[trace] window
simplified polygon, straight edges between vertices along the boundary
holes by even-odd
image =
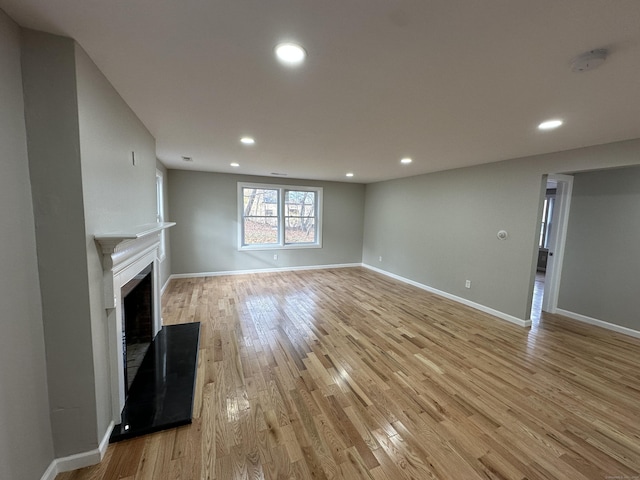
[[[555,201],[555,190],[548,190],[544,201],[543,212],[539,241],[539,248],[548,248],[552,225],[552,218]]]
[[[157,212],[156,219],[158,223],[164,223],[164,202],[163,179],[163,174],[160,170],[156,170],[156,196]],[[160,234],[159,261],[163,261],[166,257],[165,248],[165,240],[166,230],[162,230]]]
[[[287,186],[263,184],[238,183],[239,237],[239,249],[291,248],[321,248],[321,220],[322,188],[314,187]]]

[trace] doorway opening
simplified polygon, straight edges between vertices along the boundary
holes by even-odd
[[[547,179],[545,195],[543,199],[542,214],[538,244],[538,251],[531,312],[530,318],[532,322],[538,322],[540,318],[545,285],[546,271],[549,258],[549,250],[551,235],[554,227],[553,216],[557,191],[557,181],[552,179]]]
[[[533,283],[532,302],[530,317],[533,327],[538,325],[543,312],[556,313],[564,249],[573,181],[573,177],[567,175],[549,174],[546,180],[546,186],[541,197],[541,216],[539,228],[540,232],[536,255],[535,276]]]

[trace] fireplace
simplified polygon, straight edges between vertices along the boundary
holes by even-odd
[[[133,379],[136,363],[144,357],[145,344],[153,339],[161,328],[160,307],[160,292],[158,258],[161,231],[176,224],[174,222],[167,222],[140,226],[128,231],[96,235],[95,240],[101,251],[104,276],[104,302],[107,315],[111,380],[112,414],[114,422],[118,425],[125,403],[127,391]],[[139,318],[130,321],[134,311],[142,311],[144,306],[148,311]],[[130,300],[126,300],[130,295],[134,295]],[[126,356],[128,351],[133,357]],[[132,326],[127,325],[131,321]]]
[[[153,285],[153,264],[152,263],[121,288],[123,323],[123,356],[126,394],[129,390],[134,378],[153,339],[153,303],[154,298]]]

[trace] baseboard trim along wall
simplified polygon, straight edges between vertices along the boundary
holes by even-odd
[[[167,279],[163,286],[161,288],[160,293],[161,297],[164,293],[169,284],[172,277],[171,274]]]
[[[367,264],[362,264],[362,266],[368,269],[403,282],[412,285],[429,292],[457,302],[509,322],[523,327],[527,327],[531,326],[531,320],[524,320],[516,317],[469,300],[434,288],[409,279],[375,267]]]
[[[57,474],[82,468],[97,464],[103,459],[109,444],[109,439],[115,424],[113,420],[108,427],[106,432],[97,448],[90,451],[72,455],[65,457],[54,459],[41,478],[41,480],[54,480]]]
[[[408,279],[363,263],[353,263],[349,264],[339,264],[276,268],[270,269],[243,270],[211,272],[205,272],[178,274],[172,274],[169,279],[206,277],[215,276],[235,275],[259,273],[282,272],[290,271],[323,269],[363,267],[425,290],[476,309],[520,326],[527,327],[531,326],[531,321],[521,319],[468,300]]]
[[[584,323],[600,327],[609,330],[636,338],[640,338],[640,331],[634,330],[629,328],[590,317],[577,313],[557,308],[555,313],[578,321]]]
[[[350,268],[363,266],[361,263],[352,263],[348,264],[338,264],[322,265],[302,266],[292,267],[272,268],[248,270],[221,271],[215,272],[201,272],[195,273],[173,274],[170,276],[169,280],[176,278],[193,278],[219,276],[248,274],[261,273],[267,273],[293,271],[313,270],[339,268]]]

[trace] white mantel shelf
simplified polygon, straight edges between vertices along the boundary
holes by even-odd
[[[124,231],[101,234],[94,236],[95,242],[99,245],[102,255],[103,268],[106,273],[116,274],[130,263],[149,251],[157,248],[160,244],[160,233],[164,230],[175,225],[175,222],[161,222],[163,223],[148,224],[136,226]]]
[[[119,245],[129,241],[138,240],[151,235],[156,234],[163,230],[173,226],[177,223],[173,222],[163,222],[161,223],[156,223],[141,225],[132,228],[125,231],[101,234],[95,235],[95,239],[101,247],[103,254],[111,254],[118,250]]]

